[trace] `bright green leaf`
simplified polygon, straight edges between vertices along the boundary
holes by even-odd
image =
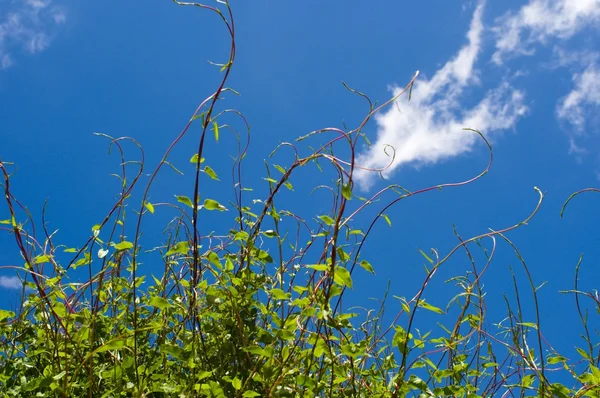
[[[174,307],[174,304],[170,303],[167,299],[157,296],[153,296],[155,297],[150,298],[149,303],[150,306],[156,307],[162,310],[166,308],[170,308]]]
[[[380,216],[383,217],[389,226],[391,227],[392,225],[390,218],[387,215],[383,214]]]
[[[39,264],[43,263],[50,262],[51,258],[51,256],[47,255],[39,255],[34,258],[33,261],[35,264]]]
[[[219,127],[216,121],[215,122],[214,120],[213,125],[214,134],[216,142],[218,142],[219,138]]]
[[[348,286],[346,287],[353,288],[353,284],[350,272],[345,268],[337,266],[335,268],[334,281],[339,284],[343,286]]]
[[[190,207],[191,208],[193,208],[193,204],[191,200],[191,199],[186,196],[182,195],[175,195],[176,198],[178,202],[182,203]]]
[[[369,272],[375,274],[375,272],[372,266],[368,261],[364,260],[362,260],[359,265],[364,269]]]
[[[170,256],[176,254],[180,254],[185,255],[188,253],[189,249],[189,243],[186,241],[181,241],[176,244],[169,249],[165,255],[166,256]]]
[[[113,350],[117,350],[122,349],[125,345],[125,340],[122,338],[116,338],[112,340],[111,340],[96,350],[96,353],[107,352],[105,351]]]
[[[444,314],[444,312],[443,310],[439,308],[434,306],[427,303],[423,300],[421,300],[418,302],[418,306],[427,310],[440,314]]]
[[[308,265],[305,267],[319,271],[328,271],[330,268],[331,267],[325,264],[315,264],[311,265]]]
[[[204,202],[204,208],[208,210],[216,210],[223,211],[227,210],[227,208],[216,201],[211,199],[206,199]]]
[[[15,316],[15,314],[14,312],[0,309],[0,322],[6,319],[9,319]]]
[[[333,225],[335,221],[330,217],[326,215],[322,215],[317,217],[322,220],[325,224],[329,226]]]
[[[213,169],[208,166],[205,166],[204,171],[208,176],[215,180],[219,181],[217,175]]]
[[[426,253],[419,249],[419,251],[426,260],[432,264],[434,263],[434,262]]]
[[[200,158],[200,161],[198,161],[199,156],[198,155],[196,152],[190,159],[190,163],[196,164],[200,164],[204,162],[205,160],[205,158]]]
[[[123,241],[117,244],[113,243],[112,242],[112,246],[117,250],[125,250],[129,249],[133,247],[133,243],[127,241]]]
[[[154,206],[149,202],[145,202],[144,205],[149,212],[153,214],[154,214]]]
[[[351,200],[352,196],[352,191],[350,185],[350,183],[346,183],[348,184],[344,184],[342,188],[342,194],[347,200]]]

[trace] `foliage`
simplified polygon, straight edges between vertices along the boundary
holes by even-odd
[[[450,396],[455,397],[526,396],[600,396],[599,346],[592,338],[579,299],[585,295],[600,309],[599,295],[573,290],[585,331],[586,349],[579,349],[583,362],[571,363],[544,341],[538,317],[532,323],[523,319],[519,287],[514,283],[515,305],[507,298],[507,317],[494,325],[488,320],[482,279],[493,258],[498,239],[513,248],[527,276],[537,314],[537,290],[524,259],[506,234],[531,220],[542,204],[543,194],[536,188],[540,199],[528,218],[515,225],[468,239],[456,235],[459,244],[445,256],[421,252],[427,265],[425,280],[411,299],[396,297],[402,309],[392,317],[385,317],[386,293],[376,308],[345,308],[343,298],[351,294],[356,273],[373,274],[379,268],[360,255],[376,222],[392,224],[385,211],[402,200],[441,188],[459,188],[484,176],[491,165],[491,146],[475,129],[464,134],[478,134],[490,150],[490,164],[473,179],[410,191],[393,184],[365,199],[354,192],[357,146],[365,136],[363,130],[373,115],[399,97],[375,106],[367,96],[346,86],[349,91],[364,98],[369,108],[364,120],[354,129],[323,128],[300,138],[298,142],[327,138],[304,156],[299,144],[283,143],[273,153],[291,149],[293,156],[285,167],[267,164],[267,194],[254,193],[242,182],[241,172],[249,141],[249,128],[239,111],[217,109],[227,93],[237,94],[225,85],[235,61],[235,29],[230,4],[221,0],[219,8],[197,3],[175,3],[207,9],[221,18],[231,39],[229,59],[221,65],[222,78],[214,92],[199,106],[143,186],[143,151],[133,138],[108,138],[121,158],[121,191],[117,202],[79,248],[57,244],[42,219],[42,232],[36,232],[33,218],[11,190],[9,164],[0,162],[8,215],[0,227],[13,236],[24,263],[23,301],[17,313],[0,309],[0,392],[3,397],[344,397]],[[193,125],[200,124],[197,151],[190,158],[194,172],[189,196],[178,195],[171,203],[150,203],[152,182],[165,166],[187,169],[191,166],[172,163],[168,156]],[[284,191],[294,190],[291,178],[305,168],[332,178],[330,212],[306,219],[285,209]],[[232,164],[233,200],[227,206],[210,197],[210,191],[199,195],[207,180],[223,181],[204,159],[206,139],[222,140],[235,136],[240,149]],[[449,280],[460,290],[444,310],[428,303],[424,293],[438,269],[460,250],[471,260],[466,273]],[[176,214],[166,227],[163,244],[148,251],[142,244],[142,222],[161,213]],[[444,320],[443,334],[417,329],[417,315],[429,313]],[[364,230],[355,225],[358,215],[375,206],[380,206]],[[163,276],[155,277],[143,272],[144,259],[162,264]],[[142,160],[128,161],[123,146],[130,141],[139,147]],[[237,118],[248,131],[245,137],[224,119]],[[229,227],[212,221],[215,214],[232,215]],[[486,260],[481,266],[471,250],[481,250]],[[415,75],[400,95],[410,95]]]

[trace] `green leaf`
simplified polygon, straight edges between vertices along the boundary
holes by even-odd
[[[167,299],[157,296],[153,296],[149,301],[149,305],[161,309],[159,310],[163,310],[166,308],[170,308],[174,307],[174,304],[170,303]]]
[[[145,202],[144,205],[149,212],[153,214],[154,214],[154,206],[149,202]]]
[[[286,300],[290,298],[292,294],[284,292],[282,289],[274,288],[275,289],[271,289],[270,291],[274,299],[275,298],[277,300]]]
[[[274,167],[283,174],[287,173],[286,172],[286,170],[282,167],[278,165],[274,164]]]
[[[51,258],[51,256],[47,255],[39,255],[34,258],[33,261],[36,264],[38,264],[50,262]]]
[[[217,175],[213,169],[208,166],[205,166],[204,171],[208,176],[215,180],[219,181]]]
[[[189,249],[189,243],[186,241],[180,241],[169,249],[165,255],[166,256],[170,256],[176,254],[180,254],[185,255],[188,253]]]
[[[537,324],[529,322],[525,322],[521,323],[517,323],[517,325],[519,325],[535,329],[537,330]]]
[[[59,380],[63,378],[66,374],[67,372],[63,370],[63,371],[54,376],[53,377],[54,380]]]
[[[205,158],[200,158],[200,159],[198,162],[199,157],[197,153],[190,158],[190,163],[196,164],[200,164],[204,162],[205,160]]]
[[[262,233],[267,237],[272,238],[277,236],[276,232],[273,230],[267,230]]]
[[[576,347],[577,352],[585,359],[589,360],[590,358],[588,353],[584,350],[580,348]]]
[[[211,199],[206,199],[204,202],[204,208],[208,210],[216,210],[223,211],[227,210],[227,208],[216,201]]]
[[[123,241],[117,244],[113,243],[111,245],[117,250],[125,250],[129,249],[133,247],[133,243],[127,241]]]
[[[242,384],[241,380],[239,380],[236,376],[231,382],[232,386],[236,389],[234,390],[240,390],[242,388]]]
[[[342,188],[342,194],[347,200],[351,200],[352,196],[352,191],[350,185],[350,183],[346,183],[348,184],[344,184]]]
[[[9,319],[15,316],[15,314],[14,312],[0,309],[0,322],[6,319]]]
[[[558,356],[548,357],[547,360],[548,364],[555,364],[563,362],[566,362],[567,360],[566,358],[559,355]]]
[[[532,374],[531,374],[523,377],[521,384],[524,388],[526,388],[530,387],[533,383],[535,376]]]
[[[391,227],[392,225],[390,218],[387,215],[383,214],[380,216],[383,217],[389,226]]]
[[[242,396],[244,398],[251,398],[260,396],[261,394],[258,393],[253,391],[248,390],[244,392]]]
[[[434,306],[427,303],[423,300],[419,300],[418,305],[420,307],[433,312],[440,314],[444,314],[444,312],[443,310],[439,308]]]
[[[312,265],[308,265],[305,267],[310,268],[319,271],[328,271],[330,268],[330,266],[325,264],[314,264]]]
[[[11,220],[9,219],[5,219],[7,220],[0,220],[0,224],[11,224]]]
[[[219,138],[219,127],[216,121],[215,122],[214,120],[213,125],[214,134],[216,142],[218,142]]]
[[[434,264],[434,262],[426,253],[419,249],[419,251],[422,255],[429,263]]]
[[[248,352],[257,355],[269,358],[273,357],[273,348],[271,347],[265,347],[265,348],[258,346],[252,346],[245,349]]]
[[[350,272],[345,268],[337,266],[335,268],[334,281],[339,284],[343,286],[348,286],[349,288],[353,288],[353,284]]]
[[[335,221],[330,217],[326,215],[322,215],[317,217],[322,220],[325,224],[329,226],[333,225]]]
[[[191,200],[191,199],[186,196],[182,195],[175,195],[176,198],[178,202],[182,203],[190,207],[191,208],[193,208],[193,204]]]
[[[369,272],[373,274],[375,274],[375,272],[372,266],[368,261],[364,260],[362,260],[359,265],[364,269]]]
[[[111,340],[96,350],[96,353],[107,352],[105,351],[113,350],[117,350],[122,349],[125,345],[125,340],[122,338],[116,338],[112,340]]]
[[[63,252],[68,253],[76,253],[78,250],[75,248],[66,248],[68,249],[64,249]]]

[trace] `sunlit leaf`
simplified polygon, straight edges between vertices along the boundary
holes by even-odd
[[[275,289],[271,289],[270,292],[275,300],[286,300],[290,298],[292,294],[284,292],[282,289],[274,288]]]
[[[335,223],[334,219],[326,215],[322,215],[317,217],[322,220],[326,225],[330,226],[334,224]]]
[[[350,272],[345,268],[337,266],[336,265],[335,270],[334,281],[339,284],[343,286],[348,286],[346,287],[352,288],[353,284]]]
[[[308,265],[305,267],[319,271],[328,271],[330,268],[331,267],[325,264],[315,264],[311,265]]]
[[[196,164],[200,164],[204,162],[205,160],[205,158],[200,158],[200,159],[198,162],[199,157],[197,153],[190,158],[190,163]]]
[[[125,345],[125,340],[122,338],[116,338],[112,340],[111,340],[96,350],[96,353],[107,352],[105,351],[113,350],[117,350],[121,349],[126,346]]]
[[[182,203],[190,207],[191,208],[193,208],[193,204],[191,199],[186,196],[182,195],[175,195],[176,198],[178,202]]]
[[[216,121],[214,121],[213,124],[213,128],[214,132],[215,140],[217,143],[219,140],[219,127]]]
[[[217,175],[213,169],[208,166],[205,166],[204,171],[208,176],[215,180],[219,181]]]
[[[15,316],[15,314],[14,312],[0,309],[0,322],[6,319],[9,319]]]
[[[418,307],[434,312],[440,314],[444,314],[444,311],[441,309],[425,302],[424,300],[419,300],[418,305]]]
[[[144,205],[149,212],[153,214],[154,214],[154,208],[153,204],[152,204],[149,202],[145,202]]]
[[[161,310],[174,307],[174,304],[171,303],[166,299],[162,297],[156,296],[152,296],[149,301],[149,305],[160,309]]]
[[[352,196],[352,191],[350,185],[350,183],[346,183],[348,184],[344,184],[342,188],[342,194],[347,200],[351,200]]]
[[[392,225],[390,218],[387,215],[383,214],[380,216],[384,218],[384,219],[391,228]]]
[[[426,253],[419,249],[419,251],[422,255],[429,263],[433,264],[434,262]]]
[[[216,201],[211,199],[206,199],[204,202],[204,208],[208,210],[216,210],[223,211],[227,210],[227,208]]]
[[[51,256],[47,255],[39,255],[34,258],[33,261],[35,264],[39,264],[43,263],[50,262],[51,258]]]
[[[133,247],[133,243],[127,241],[123,241],[117,244],[113,243],[112,242],[112,246],[117,250],[125,250],[129,249]]]
[[[375,272],[372,266],[368,261],[364,260],[362,260],[359,265],[364,269],[369,272],[375,274]]]
[[[182,241],[180,242],[179,242],[173,246],[166,252],[165,256],[170,256],[176,254],[180,254],[185,255],[188,253],[189,249],[189,243],[186,241]]]

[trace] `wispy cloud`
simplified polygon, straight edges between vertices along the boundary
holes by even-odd
[[[18,277],[14,276],[0,276],[0,286],[1,288],[12,289],[21,289],[22,287],[22,283],[19,279]]]
[[[497,20],[497,24],[493,29],[496,35],[496,51],[491,59],[497,64],[502,64],[504,59],[520,55],[529,55],[534,53],[533,43],[548,43],[550,39],[558,39],[565,40],[570,38],[583,29],[596,26],[600,23],[600,0],[531,0],[517,12],[509,12]]]
[[[585,69],[582,73],[576,73],[573,77],[574,86],[573,90],[560,101],[557,107],[557,113],[559,118],[568,121],[580,132],[584,130],[586,121],[585,114],[591,112],[585,112],[585,108],[590,107],[598,107],[600,104],[600,71],[594,63]]]
[[[14,54],[22,52],[35,53],[42,51],[49,46],[54,28],[66,21],[66,14],[62,7],[54,5],[51,0],[27,0],[19,2],[15,8],[11,2],[11,6],[0,7],[0,69],[5,69],[14,64]],[[13,9],[6,9],[12,6]]]
[[[384,168],[391,163],[390,150],[385,150],[386,146],[392,146],[395,150],[394,162],[383,172],[384,177],[388,177],[402,165],[411,164],[417,166],[421,164],[431,164],[466,152],[472,149],[478,139],[475,134],[462,131],[465,126],[479,129],[487,135],[491,133],[513,127],[518,119],[526,113],[527,108],[524,104],[524,94],[512,88],[508,82],[504,82],[494,89],[488,91],[477,105],[469,109],[465,109],[460,100],[465,90],[479,84],[479,78],[475,66],[481,47],[482,36],[484,29],[482,18],[484,3],[480,2],[476,8],[467,35],[468,43],[429,80],[419,80],[415,83],[410,102],[404,96],[398,100],[397,107],[393,107],[376,117],[378,129],[376,142],[365,152],[359,155],[358,164],[370,168]],[[367,189],[373,184],[377,174],[360,170],[355,177],[361,188]],[[393,90],[396,95],[402,88],[396,87]]]

